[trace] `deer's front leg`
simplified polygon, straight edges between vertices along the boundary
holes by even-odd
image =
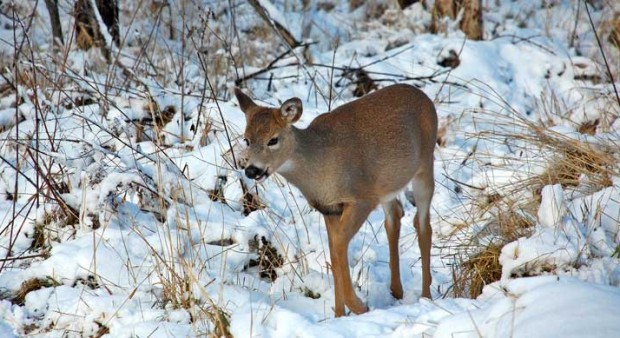
[[[334,311],[336,317],[344,316],[345,312],[344,294],[343,293],[342,280],[339,273],[337,273],[337,267],[341,264],[337,261],[341,258],[336,255],[337,250],[335,247],[333,240],[336,236],[332,235],[331,230],[336,229],[339,223],[339,216],[334,216],[324,215],[325,222],[328,233],[328,239],[330,252],[331,268],[333,276],[334,284],[334,296],[335,304]]]
[[[368,310],[367,306],[358,298],[353,287],[350,275],[348,260],[348,246],[352,238],[357,232],[375,205],[367,201],[357,201],[357,202],[345,204],[339,222],[330,222],[327,224],[330,247],[330,256],[332,260],[332,268],[335,282],[336,316],[344,315],[344,310],[339,308],[339,297],[344,298],[345,305],[353,312],[357,314],[363,313]]]

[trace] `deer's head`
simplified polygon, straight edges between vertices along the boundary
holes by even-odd
[[[278,108],[265,107],[258,105],[237,87],[234,91],[240,106],[246,117],[246,126],[244,137],[247,148],[241,159],[240,163],[247,177],[259,181],[263,180],[276,171],[291,157],[295,147],[294,135],[291,130],[291,125],[301,118],[303,109],[301,100],[295,97],[286,101]]]

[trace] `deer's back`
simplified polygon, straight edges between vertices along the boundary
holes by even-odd
[[[351,183],[347,186],[353,194],[363,194],[380,195],[402,189],[421,168],[421,165],[432,165],[432,158],[436,138],[437,118],[433,103],[423,92],[412,86],[399,84],[387,87],[339,107],[330,112],[319,116],[308,127],[322,140],[324,163],[332,163],[336,166],[335,175],[341,175],[339,179]]]

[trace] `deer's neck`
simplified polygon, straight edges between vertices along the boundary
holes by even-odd
[[[325,141],[323,137],[311,129],[300,129],[292,127],[292,134],[295,144],[294,149],[290,157],[278,171],[285,178],[299,189],[308,199],[319,198],[322,183],[323,171],[323,156],[325,156]]]

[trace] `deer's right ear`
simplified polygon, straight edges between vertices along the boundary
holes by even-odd
[[[246,115],[250,108],[257,106],[256,105],[249,96],[248,96],[240,89],[236,87],[234,89],[234,93],[239,103],[240,108]]]

